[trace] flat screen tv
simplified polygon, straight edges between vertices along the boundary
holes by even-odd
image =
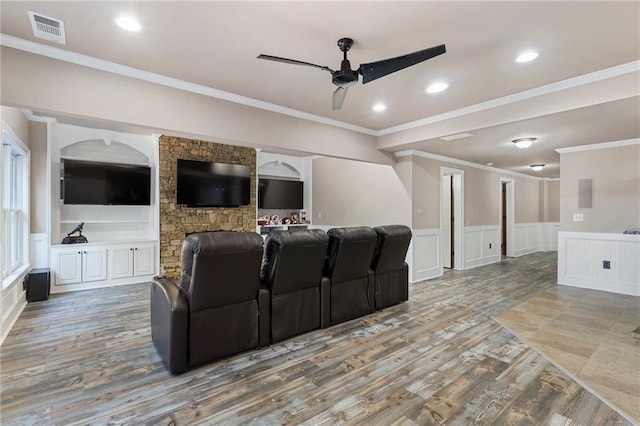
[[[259,179],[258,194],[258,207],[266,209],[303,209],[303,181],[297,181],[263,178]]]
[[[251,171],[249,166],[243,165],[177,159],[177,204],[185,205],[189,207],[235,207],[250,204],[251,185],[250,181]]]
[[[61,189],[61,198],[64,204],[81,205],[150,205],[151,170],[148,166],[108,163],[68,159],[61,159],[62,176]]]

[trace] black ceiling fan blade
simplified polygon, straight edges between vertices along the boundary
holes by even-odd
[[[332,103],[333,110],[337,110],[341,109],[348,90],[348,87],[338,87],[334,92],[333,94]]]
[[[402,56],[360,65],[358,71],[363,77],[363,85],[374,80],[411,66],[445,53],[446,49],[444,44],[437,46],[408,54]]]
[[[317,68],[334,73],[334,71],[328,67],[301,61],[285,58],[268,55],[261,54],[256,57],[260,59],[268,60],[290,64],[308,66]]]

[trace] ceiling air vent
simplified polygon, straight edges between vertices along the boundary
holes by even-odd
[[[60,20],[40,14],[28,10],[28,13],[33,31],[35,37],[55,42],[62,44],[66,44],[64,22]]]

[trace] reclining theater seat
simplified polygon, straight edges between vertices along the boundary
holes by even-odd
[[[329,238],[323,230],[310,230],[286,231],[273,232],[268,235],[265,242],[265,256],[261,271],[261,277],[263,284],[268,288],[271,302],[271,342],[277,342],[313,329],[320,328],[321,309],[320,290],[322,279],[328,283],[328,279],[322,276]]]
[[[173,374],[184,372],[187,368],[268,343],[268,295],[266,290],[261,290],[259,274],[263,250],[263,240],[258,234],[250,232],[229,232],[224,231],[198,233],[187,236],[182,247],[182,265],[183,269],[181,283],[177,284],[166,278],[154,278],[151,289],[151,322],[152,340],[166,368]]]
[[[329,244],[324,274],[330,281],[330,321],[324,323],[323,327],[333,325],[374,312],[373,272],[370,267],[376,242],[376,233],[372,228],[364,226],[362,227],[338,228],[330,229],[327,233],[329,237]]]
[[[373,228],[377,235],[377,242],[371,266],[374,272],[374,288],[375,308],[380,309],[397,304],[408,300],[408,266],[405,259],[412,236],[410,228],[402,225],[390,225]]]

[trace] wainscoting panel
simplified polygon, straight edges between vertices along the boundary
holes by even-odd
[[[6,289],[2,290],[1,295],[2,299],[0,302],[1,313],[0,322],[0,345],[9,333],[14,324],[26,306],[26,293],[23,289],[22,280],[19,281],[10,286]]]
[[[415,282],[432,278],[442,275],[442,266],[440,251],[440,229],[413,229],[413,237],[408,258],[411,258],[410,267],[410,281]]]
[[[516,257],[540,251],[539,237],[541,224],[539,223],[521,223],[519,224],[515,224],[515,255]]]
[[[49,251],[47,237],[47,233],[34,233],[30,234],[29,255],[29,259],[31,264],[33,268],[42,268],[49,267],[49,259],[48,255]]]
[[[465,233],[464,240],[465,248],[464,253],[465,257],[464,262],[464,269],[468,269],[497,262],[500,260],[498,249],[498,227],[494,225],[491,226],[483,226],[465,227]]]
[[[640,235],[633,235],[598,233],[558,232],[558,283],[571,286],[593,289],[636,296],[640,296],[640,240]],[[611,269],[604,269],[603,261],[608,261]]]
[[[540,251],[558,251],[558,233],[560,228],[560,224],[555,222],[545,222],[540,224]]]

